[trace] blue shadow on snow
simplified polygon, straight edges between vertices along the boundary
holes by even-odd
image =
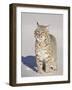
[[[23,64],[27,66],[33,70],[37,72],[36,68],[34,67],[37,67],[35,56],[28,56],[24,57],[22,56],[21,60]]]

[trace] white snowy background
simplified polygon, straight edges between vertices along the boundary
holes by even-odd
[[[37,27],[37,22],[38,20],[39,24],[44,25],[49,25],[48,29],[49,33],[53,35],[56,39],[57,47],[57,72],[56,72],[50,75],[62,75],[63,67],[63,15],[61,14],[49,14],[51,13],[46,14],[42,13],[44,14],[40,13],[32,13],[34,12],[30,13],[23,13],[22,11],[21,16],[21,27],[22,25],[21,30],[21,53],[23,57],[27,57],[26,58],[22,58],[23,60],[23,62],[27,63],[28,61],[35,62],[32,60],[36,60],[33,58],[35,55],[35,41],[34,32]],[[23,64],[22,62],[21,73],[22,73],[22,77],[25,76],[36,76],[40,75],[41,77],[41,74],[36,73],[36,72],[31,69],[30,69],[25,65],[31,66],[27,64]],[[45,74],[48,75],[48,74],[49,73]],[[30,56],[30,60],[29,58]]]

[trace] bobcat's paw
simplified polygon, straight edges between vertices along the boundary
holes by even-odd
[[[42,74],[46,73],[42,70],[38,70],[37,72],[41,74]]]

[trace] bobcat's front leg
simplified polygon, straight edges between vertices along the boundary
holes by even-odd
[[[45,62],[45,72],[48,73],[50,72],[49,62],[48,61],[50,60],[46,59]]]
[[[37,60],[37,64],[38,72],[40,73],[44,73],[43,68],[43,62],[39,60]]]
[[[50,72],[49,66],[47,62],[46,65],[45,72],[48,73]]]

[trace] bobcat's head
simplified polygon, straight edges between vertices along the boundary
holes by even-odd
[[[48,34],[48,26],[43,25],[39,25],[37,21],[37,27],[35,31],[34,32],[35,37],[38,42],[43,42],[46,38],[47,40]]]

